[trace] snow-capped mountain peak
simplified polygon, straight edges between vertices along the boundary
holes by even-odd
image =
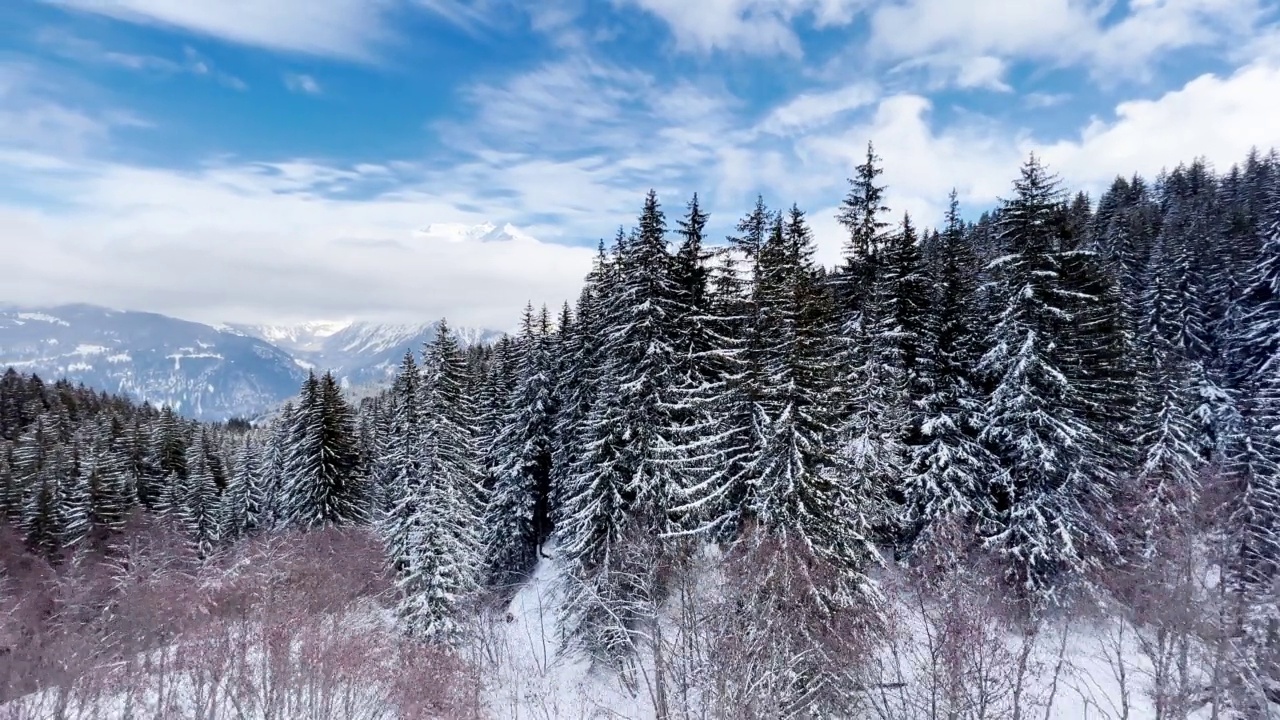
[[[63,378],[101,390],[128,395],[142,402],[169,406],[186,416],[208,420],[221,420],[236,416],[251,417],[293,395],[306,374],[289,353],[259,338],[152,313],[119,311],[88,305],[68,305],[59,307],[25,308],[0,306],[0,373],[9,367],[50,380]]]
[[[335,321],[317,320],[291,325],[250,325],[229,323],[225,325],[234,332],[263,340],[290,351],[315,352],[321,350],[328,339],[352,325],[351,321]]]
[[[113,310],[87,305],[32,308],[0,306],[0,373],[10,366],[49,379],[66,378],[98,389],[130,395],[141,401],[168,405],[184,415],[209,420],[257,416],[295,395],[308,370],[332,370],[346,387],[379,386],[389,381],[407,349],[416,352],[435,337],[435,323],[385,323],[318,320],[290,325],[227,324],[212,326],[149,313]],[[501,333],[473,328],[454,328],[463,344],[485,343]]]
[[[487,221],[476,225],[461,223],[434,223],[427,225],[416,232],[418,236],[431,240],[457,243],[468,242],[498,242],[533,239],[526,233],[509,222],[500,226]]]

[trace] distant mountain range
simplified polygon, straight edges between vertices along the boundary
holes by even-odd
[[[309,369],[331,370],[347,385],[382,384],[392,375],[406,349],[417,349],[434,337],[433,323],[420,325],[314,322],[291,326],[228,325],[215,327],[152,313],[116,310],[81,304],[38,308],[0,305],[0,373],[8,366],[50,380],[62,378],[157,405],[169,405],[185,416],[205,420],[224,420],[231,417],[257,417],[294,396]],[[489,342],[502,335],[496,331],[459,329],[461,340],[470,343]]]
[[[435,337],[435,322],[420,324],[398,324],[363,322],[339,323],[315,322],[296,326],[271,326],[227,325],[230,331],[267,342],[290,353],[299,366],[332,371],[349,385],[358,385],[381,381],[393,375],[407,349],[417,350]],[[468,328],[453,328],[463,345],[491,342],[501,336],[501,332]]]

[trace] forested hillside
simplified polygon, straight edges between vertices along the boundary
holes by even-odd
[[[110,555],[135,511],[178,528],[195,556],[212,563],[248,538],[337,527],[372,527],[385,549],[389,605],[405,638],[456,649],[469,647],[481,608],[502,608],[548,556],[561,566],[554,626],[566,649],[610,672],[656,672],[658,717],[681,717],[692,695],[668,698],[657,641],[670,610],[714,563],[734,569],[712,595],[724,604],[697,619],[744,646],[768,648],[745,676],[711,672],[723,645],[682,678],[720,718],[863,717],[884,705],[869,699],[863,663],[899,597],[881,578],[887,567],[918,578],[927,601],[963,608],[978,587],[1012,627],[1088,606],[1123,616],[1152,644],[1150,692],[1160,718],[1176,718],[1210,705],[1218,717],[1262,717],[1269,699],[1280,700],[1280,585],[1280,157],[1255,153],[1224,172],[1195,161],[1153,178],[1119,178],[1097,199],[1070,193],[1038,158],[1029,158],[998,208],[963,214],[954,193],[942,228],[929,229],[885,206],[878,158],[869,146],[840,211],[849,239],[840,267],[819,267],[805,211],[756,203],[725,242],[704,236],[708,218],[695,196],[670,216],[651,191],[634,226],[605,243],[575,305],[525,309],[520,335],[463,350],[443,320],[430,344],[406,353],[393,387],[352,407],[331,376],[311,377],[271,427],[210,426],[9,372],[0,383],[0,509],[31,552],[61,568],[88,553]],[[931,712],[897,717],[991,717],[939,690]]]

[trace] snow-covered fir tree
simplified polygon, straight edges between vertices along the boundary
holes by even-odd
[[[202,557],[210,555],[222,537],[221,495],[210,460],[210,440],[206,432],[201,432],[188,447],[185,460],[186,476],[177,480],[175,518],[180,527],[189,535],[197,551]]]
[[[476,430],[471,397],[467,395],[466,365],[454,335],[443,320],[437,325],[435,339],[426,347],[421,392],[422,442],[420,494],[413,507],[396,512],[411,518],[398,583],[401,599],[397,610],[405,631],[413,637],[440,642],[456,642],[464,631],[459,613],[467,597],[477,587],[481,556],[479,533],[481,480],[475,445]]]
[[[286,463],[287,485],[283,490],[282,513],[287,524],[302,528],[315,528],[330,525],[343,525],[367,522],[371,513],[368,480],[360,464],[353,413],[336,380],[329,372],[318,378],[311,374],[303,387],[298,407],[294,414],[289,441],[290,454]]]
[[[1225,466],[1230,493],[1227,505],[1225,568],[1227,587],[1244,611],[1235,618],[1236,627],[1225,630],[1244,643],[1248,667],[1237,668],[1242,686],[1275,687],[1280,683],[1280,669],[1265,659],[1277,650],[1274,629],[1280,621],[1280,598],[1275,587],[1280,574],[1280,442],[1275,433],[1280,424],[1280,187],[1272,188],[1260,228],[1261,240],[1258,258],[1243,294],[1239,332],[1228,364],[1237,414],[1236,432],[1230,437]],[[1241,693],[1236,710],[1246,717],[1265,712],[1268,698]]]
[[[1106,498],[1110,479],[1097,461],[1101,439],[1077,413],[1079,391],[1059,363],[1058,350],[1066,345],[1072,318],[1069,310],[1075,303],[1062,284],[1065,209],[1056,179],[1034,156],[1025,163],[1014,186],[1015,196],[1002,206],[999,227],[1007,254],[992,263],[998,295],[1006,303],[992,332],[992,345],[977,365],[993,388],[986,402],[982,439],[1001,462],[1001,471],[990,485],[996,520],[984,543],[1003,560],[1008,582],[1035,603],[1055,600],[1058,588],[1082,575],[1088,566],[1106,556],[1113,542],[1098,509]]]
[[[874,186],[874,178],[881,172],[869,147],[867,163],[859,168],[859,179],[853,184],[862,194],[857,203],[847,202],[862,214],[840,218],[850,231],[842,272],[835,281],[842,302],[837,348],[841,376],[837,378],[836,392],[841,404],[839,447],[850,484],[857,488],[855,494],[868,500],[863,511],[877,523],[879,534],[894,537],[899,531],[888,510],[889,501],[902,501],[900,484],[907,459],[906,435],[911,419],[908,402],[908,384],[902,353],[895,334],[898,323],[894,299],[887,294],[897,283],[881,281],[881,257],[885,242],[880,214],[886,210],[879,202],[884,188]]]
[[[68,444],[55,449],[50,468],[53,474],[53,481],[57,487],[57,498],[58,528],[61,533],[59,544],[63,550],[73,550],[88,538],[93,527],[92,518],[92,499],[89,478],[84,471],[80,449],[77,444]]]
[[[709,336],[706,362],[707,383],[697,391],[684,395],[694,412],[700,413],[705,422],[684,437],[685,486],[679,489],[679,501],[672,509],[686,531],[721,539],[734,539],[752,520],[755,478],[763,437],[757,424],[762,378],[765,360],[759,275],[761,255],[777,219],[759,196],[753,209],[736,224],[736,234],[729,238],[729,247],[721,249],[709,275],[708,315],[704,326]]]
[[[553,348],[549,317],[545,306],[538,315],[529,304],[524,311],[517,347],[517,382],[515,391],[506,401],[507,412],[492,448],[497,460],[483,523],[488,583],[497,588],[510,588],[527,576],[536,565],[541,547],[551,533],[552,469],[555,436],[556,406]]]
[[[223,539],[229,541],[255,534],[269,528],[267,475],[261,446],[250,433],[245,433],[234,466],[222,495],[220,523]]]
[[[674,491],[683,485],[678,472],[680,452],[678,424],[674,415],[682,402],[675,367],[676,318],[681,314],[679,291],[674,281],[672,258],[667,249],[666,222],[655,193],[649,192],[634,236],[620,240],[614,261],[619,282],[602,303],[601,327],[605,340],[600,384],[589,422],[591,431],[581,467],[566,491],[559,546],[566,565],[564,580],[563,630],[572,644],[608,662],[622,656],[631,641],[630,631],[645,618],[640,610],[662,594],[650,577],[665,555],[661,535],[674,529],[669,516]]]
[[[1184,526],[1187,514],[1195,511],[1200,491],[1199,476],[1203,461],[1197,441],[1193,409],[1191,363],[1177,344],[1179,332],[1174,314],[1176,298],[1176,283],[1162,237],[1153,237],[1148,262],[1142,277],[1143,288],[1137,303],[1138,322],[1133,357],[1138,371],[1135,383],[1141,398],[1131,423],[1137,431],[1134,444],[1137,460],[1134,488],[1139,504],[1141,556],[1150,556],[1160,549],[1154,546],[1166,528]]]
[[[136,502],[136,488],[128,471],[125,457],[119,449],[117,439],[123,429],[117,426],[118,419],[102,414],[91,428],[93,433],[82,459],[82,468],[89,486],[91,523],[95,530],[106,532],[115,532],[122,529],[128,511]]]
[[[421,372],[411,349],[405,353],[388,398],[391,418],[387,437],[382,441],[384,456],[380,464],[386,476],[382,479],[390,499],[387,516],[380,521],[390,567],[399,576],[407,569],[410,556],[418,551],[410,544],[420,540],[420,525],[427,515],[422,505],[429,500],[425,489],[423,428],[420,406],[423,400]]]
[[[976,437],[984,424],[983,404],[972,373],[978,350],[976,334],[978,322],[975,304],[979,265],[961,220],[956,192],[952,191],[944,228],[936,238],[933,312],[930,316],[932,344],[925,346],[928,391],[918,405],[920,441],[910,448],[910,461],[905,470],[903,491],[908,538],[927,540],[932,530],[941,523],[958,522],[971,528],[992,517],[986,484],[998,468],[994,459]]]
[[[761,444],[751,475],[754,481],[751,514],[768,535],[791,539],[839,573],[839,588],[810,589],[828,602],[849,603],[869,583],[861,574],[877,555],[870,538],[875,501],[859,483],[848,483],[835,444],[839,403],[833,390],[837,376],[832,354],[835,305],[813,262],[814,243],[803,212],[793,206],[784,221],[780,216],[760,253],[758,280],[763,361],[756,421]]]

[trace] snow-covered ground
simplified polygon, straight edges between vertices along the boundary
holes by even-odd
[[[983,714],[974,708],[954,716],[960,718],[1012,718],[1015,689],[1022,706],[1020,716],[1059,720],[1143,720],[1157,718],[1153,697],[1153,668],[1134,627],[1118,618],[1094,618],[1045,621],[1032,637],[988,621],[984,632],[976,631],[966,651],[965,682],[968,692],[981,685],[990,704]],[[643,657],[631,688],[612,671],[595,669],[583,657],[561,653],[555,624],[559,606],[556,589],[559,566],[544,560],[531,580],[516,595],[489,652],[497,651],[497,660],[485,673],[490,716],[504,720],[535,718],[603,718],[658,719],[646,679],[653,676],[653,657]],[[871,691],[863,716],[869,720],[907,720],[948,716],[930,711],[931,698],[946,692],[937,688],[945,683],[930,652],[930,628],[920,607],[898,596],[891,607],[901,631],[896,642],[885,642],[870,670],[882,686]],[[673,712],[670,717],[736,717],[733,710],[722,708],[714,715]],[[1193,720],[1208,720],[1213,709],[1205,705],[1189,715]],[[1025,663],[1024,686],[1016,690],[1018,663]],[[989,677],[975,678],[973,669],[986,666]],[[1192,681],[1207,687],[1208,675],[1201,673]],[[674,638],[681,630],[671,627],[666,634]],[[1273,708],[1272,717],[1280,717],[1280,708]],[[668,697],[668,707],[681,703]]]
[[[312,618],[289,632],[291,652],[281,655],[278,646],[268,651],[281,629],[211,619],[213,630],[101,670],[98,677],[79,682],[73,692],[49,690],[0,707],[3,719],[189,717],[217,720],[224,718],[329,718],[370,719],[487,717],[502,720],[628,718],[634,720],[657,720],[653,646],[643,643],[635,667],[626,677],[562,650],[557,629],[559,564],[545,559],[503,612],[492,612],[476,623],[475,639],[460,651],[464,665],[453,666],[433,656],[413,657],[396,648],[390,613],[369,602],[339,616]],[[865,658],[866,700],[858,718],[885,720],[948,717],[933,709],[951,697],[951,706],[968,703],[966,710],[953,716],[964,719],[1026,717],[1068,720],[1140,720],[1157,718],[1152,698],[1154,672],[1135,627],[1100,612],[1092,619],[1059,619],[1042,623],[1032,636],[997,620],[968,618],[960,656],[948,658],[935,642],[943,610],[898,592],[888,610],[894,621],[874,653]],[[680,611],[673,607],[664,614],[669,718],[739,718],[733,707],[698,707],[698,695],[676,674],[694,665],[677,657],[683,634],[705,630],[679,626]],[[394,708],[409,692],[452,696],[451,709],[398,713]],[[1201,707],[1190,718],[1209,720],[1212,708]],[[1202,674],[1191,681],[1203,687],[1209,679]],[[453,678],[454,689],[444,688],[446,676]],[[881,577],[889,590],[895,577]]]

